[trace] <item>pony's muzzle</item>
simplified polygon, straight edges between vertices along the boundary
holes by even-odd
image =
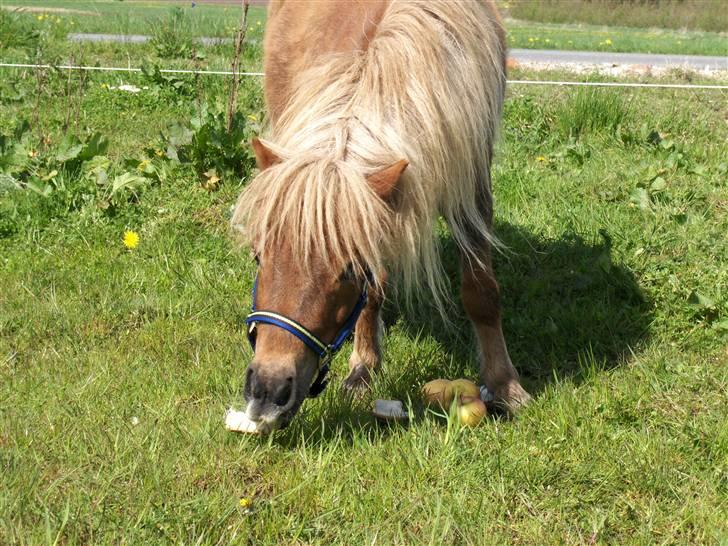
[[[244,396],[247,403],[246,414],[252,421],[263,422],[275,426],[282,415],[290,411],[296,403],[296,376],[290,376],[274,374],[261,374],[254,362],[248,368],[244,390]]]

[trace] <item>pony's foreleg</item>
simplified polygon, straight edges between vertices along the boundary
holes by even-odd
[[[512,413],[530,400],[530,395],[520,386],[518,374],[512,363],[508,353],[501,325],[501,312],[498,285],[492,272],[490,251],[488,247],[482,256],[480,265],[463,258],[462,263],[462,281],[461,294],[465,310],[473,324],[477,335],[481,357],[480,370],[480,379],[495,396],[495,403],[505,408],[508,412]]]
[[[349,360],[349,374],[344,383],[344,387],[350,390],[363,390],[369,387],[373,373],[377,370],[381,362],[381,339],[384,326],[381,316],[381,309],[384,297],[382,291],[372,288],[366,305],[356,323],[354,341],[354,348]]]

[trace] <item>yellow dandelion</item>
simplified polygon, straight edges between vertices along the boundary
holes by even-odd
[[[540,156],[536,157],[536,160],[540,162],[546,162],[547,160],[548,159],[544,156]]]
[[[123,239],[123,243],[126,248],[131,250],[136,248],[138,246],[140,238],[138,233],[134,231],[125,231]]]
[[[252,500],[248,498],[240,498],[239,502],[239,506],[243,508],[250,508],[252,504]]]
[[[534,38],[530,37],[529,37],[528,41],[531,43],[533,43],[535,41]]]
[[[612,43],[611,39],[606,39],[604,43],[607,45],[612,45]]]
[[[150,163],[150,161],[149,159],[145,159],[141,161],[137,167],[137,170],[141,172],[144,172],[146,168]]]

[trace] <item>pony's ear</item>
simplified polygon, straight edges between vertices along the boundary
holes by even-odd
[[[382,170],[367,177],[367,181],[378,195],[385,201],[390,199],[396,189],[399,180],[402,174],[409,164],[407,160],[402,159],[396,162]]]
[[[281,161],[279,157],[265,146],[258,138],[252,138],[251,144],[255,153],[257,166],[262,171]]]

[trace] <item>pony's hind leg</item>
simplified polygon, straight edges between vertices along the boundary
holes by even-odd
[[[495,403],[512,413],[531,399],[520,384],[518,374],[513,365],[508,353],[501,325],[501,313],[499,297],[499,288],[492,271],[490,246],[484,241],[479,263],[464,256],[461,261],[462,275],[461,294],[465,310],[473,324],[478,340],[480,352],[480,379],[495,396]]]
[[[356,323],[354,339],[354,348],[349,360],[349,374],[344,382],[344,387],[349,390],[364,390],[369,388],[373,373],[378,369],[381,362],[381,340],[383,329],[383,322],[381,316],[381,309],[383,301],[383,293],[379,290],[372,287],[366,305]]]

